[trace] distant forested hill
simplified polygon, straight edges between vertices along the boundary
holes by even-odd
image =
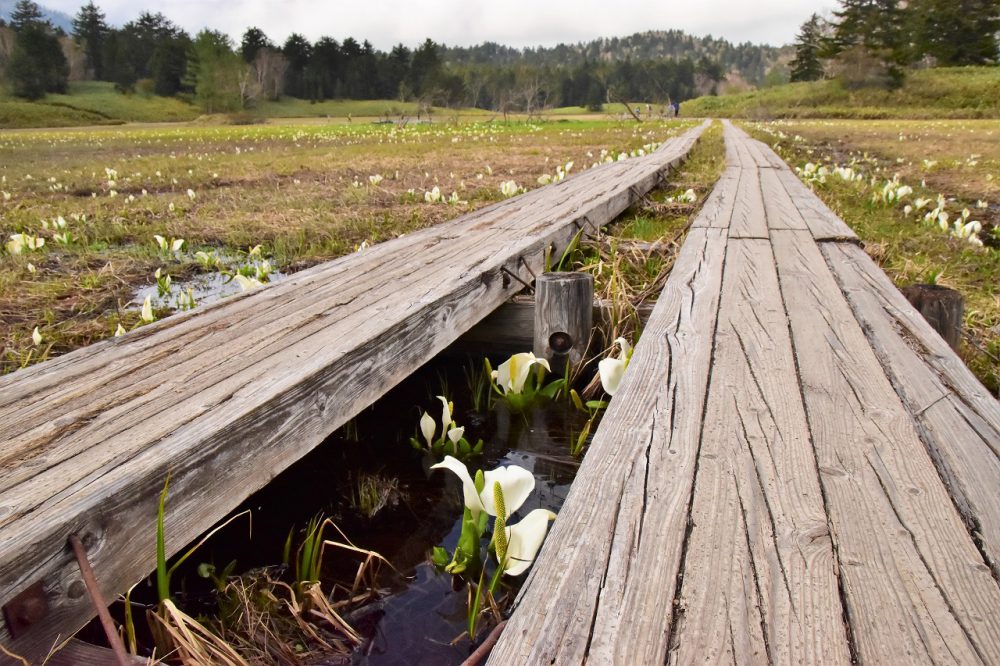
[[[640,61],[687,58],[696,61],[703,58],[719,63],[724,72],[735,72],[752,84],[760,84],[770,68],[781,59],[787,59],[793,51],[790,46],[779,47],[747,43],[735,44],[727,40],[710,36],[696,37],[679,30],[639,32],[626,37],[601,38],[589,42],[549,47],[517,49],[491,42],[469,47],[442,47],[442,57],[447,62],[457,64],[529,65],[543,67],[576,67],[586,61],[597,63],[603,62]]]

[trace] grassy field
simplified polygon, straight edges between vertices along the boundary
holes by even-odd
[[[818,121],[784,121],[746,123],[751,133],[778,149],[790,164],[804,170],[809,162],[818,168],[809,170],[814,190],[857,231],[868,251],[882,266],[898,286],[930,281],[959,290],[965,298],[967,333],[961,352],[965,361],[992,392],[1000,393],[1000,201],[1000,120]],[[962,229],[978,221],[980,228],[974,242],[962,237]],[[914,190],[895,201],[886,201],[882,194],[908,187]]]
[[[139,94],[124,95],[115,91],[113,84],[102,82],[79,82],[71,84],[69,94],[62,95],[50,94],[38,102],[27,102],[9,98],[0,98],[0,127],[7,128],[71,127],[92,125],[119,124],[126,122],[172,122],[193,120],[199,117],[200,111],[195,107],[179,99]]]
[[[141,123],[193,121],[201,118],[208,120],[198,107],[181,99],[136,93],[127,95],[117,92],[111,82],[73,82],[67,95],[50,94],[38,102],[28,102],[8,97],[0,97],[0,128],[30,128],[111,125],[133,122]],[[394,100],[332,100],[317,102],[286,97],[278,101],[262,101],[244,114],[246,118],[268,119],[275,118],[318,118],[359,119],[416,117],[417,103]],[[433,107],[431,116],[438,120],[453,120],[459,113],[463,119],[486,119],[496,114],[478,109],[449,109]],[[214,120],[221,123],[227,122],[227,117],[223,114]]]
[[[909,72],[902,88],[892,91],[874,89],[848,90],[837,80],[797,83],[724,96],[706,96],[682,103],[682,116],[726,117],[758,119],[787,118],[844,118],[867,119],[911,118],[1000,118],[1000,67],[969,67],[928,69]]]
[[[14,132],[0,135],[0,232],[6,247],[0,251],[0,367],[5,372],[72,349],[141,323],[136,294],[141,287],[152,288],[151,308],[157,317],[187,306],[186,289],[197,277],[225,280],[236,271],[263,281],[269,268],[286,273],[455,216],[501,198],[500,184],[509,180],[524,188],[538,187],[538,179],[573,161],[572,173],[665,138],[691,124],[674,122],[636,124],[602,121],[396,126],[305,122],[249,126],[181,126],[117,127]],[[167,292],[157,296],[155,270],[172,279]],[[183,247],[173,252],[173,241],[182,239]],[[31,336],[37,326],[41,342]]]

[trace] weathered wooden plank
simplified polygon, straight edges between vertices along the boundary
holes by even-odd
[[[751,152],[747,142],[740,139],[748,139],[747,135],[741,130],[737,128],[728,120],[723,120],[724,134],[727,150],[727,157],[731,154],[734,158],[730,163],[734,164],[742,169],[756,169],[759,165]]]
[[[116,656],[110,649],[93,645],[76,639],[71,639],[67,644],[49,657],[45,662],[46,666],[108,666],[117,664]],[[130,658],[130,663],[140,666],[154,663],[150,660],[135,656]]]
[[[728,228],[730,221],[733,202],[737,194],[741,171],[739,167],[730,165],[726,168],[701,208],[694,218],[691,224],[691,228]]]
[[[761,167],[768,167],[776,169],[788,169],[789,167],[781,157],[766,143],[752,138],[750,142],[754,149],[754,155]]]
[[[819,241],[828,240],[857,240],[856,234],[811,191],[792,171],[783,169],[775,169],[776,173],[804,219],[815,240]]]
[[[847,244],[825,244],[823,252],[878,357],[909,412],[920,426],[919,432],[954,501],[996,576],[1000,579],[1000,405],[975,378],[952,350],[930,327],[860,247]],[[925,346],[920,340],[930,341],[933,346]]]
[[[768,229],[794,229],[805,230],[809,228],[795,204],[791,199],[780,180],[776,169],[762,169],[760,172],[761,186],[767,221]]]
[[[760,171],[755,167],[742,169],[735,199],[733,213],[729,228],[730,238],[768,238],[768,231],[763,198],[761,190]]]
[[[838,582],[816,462],[800,392],[788,388],[797,385],[796,369],[771,247],[767,240],[730,240],[726,257],[712,371],[703,429],[681,593],[678,626],[673,629],[671,663],[850,663],[851,657],[840,604]]]
[[[23,402],[61,385],[71,391],[80,385],[80,380],[106,369],[104,364],[118,367],[132,364],[132,355],[141,355],[184,333],[194,332],[192,339],[200,339],[208,323],[230,327],[230,334],[244,332],[240,324],[259,318],[266,303],[285,303],[299,291],[312,289],[317,285],[329,285],[338,274],[351,282],[357,277],[357,257],[346,257],[296,274],[292,279],[253,294],[254,304],[243,303],[248,294],[226,299],[225,304],[213,309],[200,308],[192,312],[173,316],[132,333],[124,339],[107,340],[32,368],[32,373],[18,373],[17,380],[0,378],[0,410],[15,409],[20,417],[26,416]],[[527,232],[517,226],[529,221],[543,228],[559,215],[559,209],[571,203],[603,198],[611,190],[629,185],[633,181],[632,175],[650,163],[646,158],[613,163],[575,175],[563,182],[494,204],[436,227],[409,235],[405,240],[390,241],[365,250],[366,266],[381,267],[381,272],[415,257],[419,259],[427,250],[444,244],[455,250],[473,232],[501,231],[493,240],[504,242],[506,228]],[[657,153],[659,163],[672,163],[672,155]],[[106,346],[115,346],[119,350],[110,357],[102,352]],[[8,412],[0,411],[0,425],[7,422]],[[51,404],[44,418],[51,417],[51,408],[60,406]],[[184,351],[191,340],[186,340],[178,351]],[[668,140],[660,150],[669,149],[672,144]],[[56,393],[45,398],[59,397]]]
[[[726,122],[726,141],[736,144],[738,150],[747,144],[753,144],[762,160],[775,167],[773,169],[816,240],[856,240],[856,234],[809,189],[766,144],[752,140],[744,131]]]
[[[748,137],[745,144],[749,153],[752,157],[757,168],[760,169],[771,169],[776,167],[770,156],[775,154],[764,144],[758,141]]]
[[[91,561],[106,594],[113,596],[152,569],[156,499],[168,471],[172,477],[166,524],[168,552],[175,552],[335,429],[452,341],[520,287],[505,272],[528,278],[540,269],[547,246],[564,246],[576,232],[575,221],[604,225],[633,202],[637,194],[656,186],[666,165],[675,164],[694,139],[691,135],[645,157],[569,179],[544,195],[530,194],[300,274],[278,285],[145,328],[127,336],[0,379],[0,428],[9,442],[0,476],[0,604],[36,580],[45,580],[50,615],[17,641],[0,631],[0,639],[9,649],[31,656],[45,653],[56,635],[71,632],[92,614],[85,597],[76,595],[78,574],[64,546],[69,533],[86,534]]]
[[[4,461],[21,455],[18,440],[28,435],[36,442],[40,436],[84,423],[127,401],[130,395],[141,396],[154,415],[163,409],[149,405],[165,394],[177,402],[180,395],[199,395],[204,388],[218,383],[212,362],[224,364],[230,374],[242,369],[262,370],[261,363],[281,363],[279,352],[290,344],[329,326],[327,311],[335,305],[341,318],[367,307],[367,303],[396,295],[395,282],[430,266],[447,271],[449,261],[465,261],[471,251],[486,259],[483,252],[508,244],[509,221],[499,218],[505,231],[485,230],[477,237],[458,228],[444,229],[437,235],[424,233],[373,248],[370,255],[333,262],[329,272],[306,274],[259,292],[260,298],[251,303],[242,300],[223,304],[185,326],[150,328],[163,335],[146,334],[111,356],[112,372],[87,374],[78,382],[74,365],[66,366],[66,381],[50,384],[55,390],[44,394],[34,390],[17,403],[8,403],[9,416],[0,423],[0,436],[7,441]],[[36,473],[35,465],[19,457],[16,473],[19,478]],[[619,205],[630,201],[626,182],[620,182],[617,197]],[[225,346],[244,350],[238,359],[217,352]],[[614,211],[588,211],[587,201],[580,201],[581,211],[604,217]],[[157,356],[143,358],[138,367],[134,356],[151,349]],[[0,474],[0,490],[11,481],[9,469]],[[551,210],[543,210],[542,219],[548,224],[557,218]],[[60,446],[57,452],[64,457],[73,455],[74,447]],[[26,390],[21,382],[11,384],[11,394]],[[91,354],[87,348],[79,353],[85,366]],[[573,206],[573,198],[559,198],[560,206]],[[135,417],[148,416],[136,413],[133,402],[128,411]],[[53,460],[39,460],[41,466],[51,466]],[[30,385],[33,373],[28,373],[23,382]],[[177,369],[187,364],[185,374],[178,375]],[[522,228],[522,236],[537,232]],[[178,336],[177,328],[186,329]],[[41,432],[31,433],[36,426]]]
[[[861,660],[874,663],[921,662],[998,663],[1000,653],[1000,589],[968,533],[918,435],[913,422],[885,374],[810,233],[778,230],[771,232],[783,297],[786,303],[804,399],[828,509],[854,649]]]
[[[725,251],[726,229],[692,229],[636,350],[628,372],[598,431],[568,497],[519,598],[514,613],[491,657],[491,663],[578,663],[588,658],[593,663],[663,663],[667,653],[670,613],[681,562],[697,453],[697,442],[711,358],[711,335],[714,330]]]

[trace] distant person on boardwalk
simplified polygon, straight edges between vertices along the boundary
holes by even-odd
[[[673,113],[674,111],[674,117],[679,117],[680,107],[679,103],[675,101],[675,102],[672,103]]]

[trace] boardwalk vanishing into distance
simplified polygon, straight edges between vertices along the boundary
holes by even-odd
[[[816,198],[773,151],[726,123],[727,168],[695,220],[624,376],[491,658],[493,664],[806,663],[1000,663],[1000,406],[866,255],[852,230]],[[15,637],[0,628],[0,642],[10,650],[36,660],[93,616],[66,539],[79,535],[108,599],[123,591],[154,568],[156,504],[167,473],[171,474],[171,508],[165,526],[168,556],[196,538],[251,494],[506,301],[542,269],[546,250],[564,248],[579,230],[604,226],[651,189],[687,155],[707,123],[665,143],[654,154],[606,166],[294,275],[276,285],[170,318],[0,379],[0,606],[36,585],[48,604],[47,614]]]
[[[543,270],[546,250],[562,251],[582,227],[596,232],[653,188],[687,155],[708,122],[666,142],[651,154],[591,169],[560,182],[296,274],[275,285],[165,319],[118,338],[107,340],[0,378],[0,598],[0,606],[40,583],[48,611],[16,637],[0,622],[0,641],[8,650],[38,661],[95,614],[66,541],[74,533],[82,539],[106,599],[113,599],[155,568],[157,501],[170,473],[170,509],[165,518],[168,557],[203,533],[246,498],[459,337]]]
[[[727,169],[695,221],[630,364],[489,662],[494,664],[825,663],[1000,663],[1000,406],[864,252],[850,228],[819,201],[768,147],[726,124]]]

